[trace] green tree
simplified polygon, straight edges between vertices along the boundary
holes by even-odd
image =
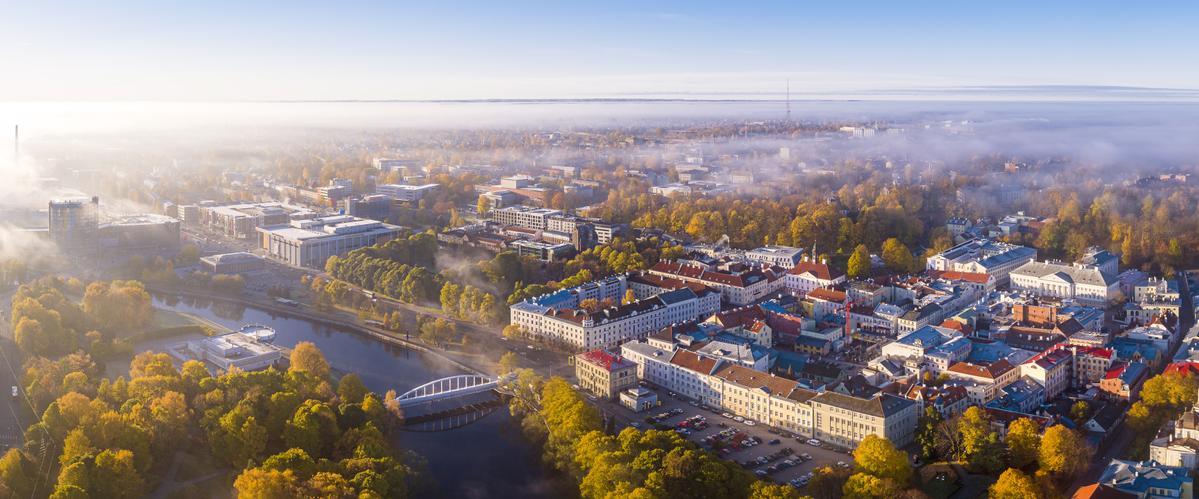
[[[362,401],[364,397],[369,391],[356,373],[349,373],[341,377],[338,384],[338,392],[339,400],[343,403],[357,403]]]
[[[849,259],[847,271],[848,276],[852,278],[860,278],[869,275],[871,270],[871,261],[869,251],[865,245],[859,244],[855,248]]]
[[[37,467],[19,448],[14,447],[9,449],[0,460],[0,483],[7,492],[13,497],[31,497],[38,474]]]
[[[895,497],[903,492],[903,487],[891,479],[878,477],[865,473],[856,473],[849,477],[843,487],[843,498],[848,499],[878,499]]]
[[[917,433],[915,439],[921,450],[921,457],[925,460],[931,460],[937,455],[938,441],[938,428],[943,422],[943,417],[939,411],[934,407],[930,405],[926,407],[917,424]]]

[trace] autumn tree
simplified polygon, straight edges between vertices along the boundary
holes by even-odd
[[[997,480],[988,490],[988,498],[993,499],[1041,499],[1041,494],[1039,488],[1033,480],[1018,469],[1010,468],[1000,474]]]
[[[1058,479],[1070,478],[1082,470],[1088,461],[1091,452],[1087,445],[1077,433],[1062,425],[1055,425],[1048,428],[1042,436],[1038,457],[1039,469],[1053,475]]]
[[[854,250],[850,257],[848,262],[847,273],[850,278],[861,278],[869,275],[871,271],[871,260],[869,251],[865,245],[859,244]]]
[[[903,486],[911,479],[912,471],[906,452],[898,451],[888,439],[874,435],[867,435],[858,445],[853,453],[854,459],[860,471],[884,479],[889,479]]]
[[[1016,468],[1023,468],[1037,461],[1041,443],[1040,426],[1030,418],[1022,417],[1014,421],[1009,425],[1007,435],[1005,439],[1008,449],[1008,454],[1010,465]]]
[[[289,371],[305,372],[314,376],[319,379],[324,379],[328,377],[330,373],[330,367],[323,354],[312,342],[300,342],[293,349],[289,358]]]

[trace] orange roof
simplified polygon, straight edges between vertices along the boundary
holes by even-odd
[[[793,390],[798,387],[798,382],[734,364],[724,364],[714,375],[731,382],[752,389],[763,389],[772,395],[786,396]]]
[[[802,261],[788,271],[789,274],[798,275],[809,273],[818,279],[825,280],[832,280],[842,275],[834,276],[830,267],[826,264],[809,261]]]
[[[835,290],[826,288],[817,288],[808,292],[806,296],[827,301],[842,303],[845,301],[847,296],[845,292]]]
[[[1012,370],[1015,367],[1004,358],[986,365],[966,362],[958,362],[950,366],[948,370],[955,373],[976,377],[991,379],[995,379]]]
[[[977,283],[978,284],[986,284],[990,281],[991,277],[989,274],[983,273],[965,272],[959,271],[940,271],[935,274],[937,277],[949,280],[960,280]]]
[[[686,350],[680,350],[675,353],[670,362],[675,365],[694,371],[706,374],[710,374],[717,363],[715,359],[704,357]]]

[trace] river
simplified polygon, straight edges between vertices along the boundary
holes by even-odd
[[[513,497],[548,498],[570,496],[573,492],[540,463],[540,451],[523,437],[517,424],[503,407],[470,424],[451,430],[434,432],[402,431],[397,433],[398,446],[421,454],[428,462],[430,470],[445,497],[490,498]],[[302,319],[277,315],[260,309],[192,299],[179,299],[155,295],[154,306],[194,315],[233,329],[249,323],[270,325],[277,331],[276,343],[290,348],[302,341],[310,341],[319,347],[335,370],[357,372],[368,388],[380,394],[391,388],[400,393],[435,379],[463,373],[461,369],[433,355],[386,344],[348,330],[313,323]],[[179,337],[137,345],[136,351],[160,349],[163,345],[186,339]]]

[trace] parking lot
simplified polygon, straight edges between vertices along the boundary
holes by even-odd
[[[713,451],[725,459],[733,461],[762,478],[778,483],[790,483],[823,466],[853,466],[853,459],[848,450],[837,449],[830,445],[814,446],[807,443],[807,438],[778,431],[759,423],[739,422],[732,414],[725,415],[718,409],[707,409],[680,398],[670,397],[666,391],[655,389],[659,396],[660,406],[639,413],[635,413],[613,401],[595,400],[607,417],[613,417],[624,426],[633,426],[640,429],[663,428],[679,431],[684,437],[702,447]],[[697,425],[691,422],[685,423],[681,432],[678,426],[688,420],[697,421],[694,416],[702,416],[707,425]],[[653,423],[646,420],[661,414],[670,415]],[[804,459],[805,453],[811,459]],[[795,465],[787,465],[789,460]]]

